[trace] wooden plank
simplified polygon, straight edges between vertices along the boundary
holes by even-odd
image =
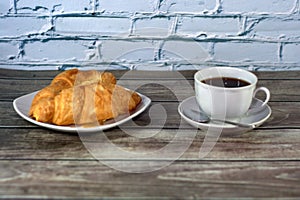
[[[272,116],[261,128],[242,134],[222,134],[210,153],[202,161],[199,157],[199,151],[205,140],[206,132],[193,129],[186,123],[178,130],[180,118],[177,112],[178,101],[188,96],[192,96],[193,92],[182,86],[185,80],[178,77],[174,79],[172,73],[161,73],[137,72],[138,76],[133,73],[122,77],[124,71],[117,71],[125,86],[134,88],[152,98],[153,104],[161,104],[165,107],[168,117],[163,130],[159,124],[164,119],[159,115],[155,115],[152,119],[153,127],[135,127],[130,124],[108,130],[103,133],[84,135],[86,140],[84,144],[78,134],[67,134],[40,128],[28,123],[23,120],[13,111],[11,101],[18,96],[39,89],[50,82],[56,71],[52,71],[50,75],[44,71],[36,72],[10,71],[0,70],[1,100],[0,107],[0,197],[26,199],[50,197],[54,199],[92,197],[140,199],[144,197],[156,199],[211,198],[238,198],[247,197],[276,198],[280,197],[295,198],[300,196],[300,169],[299,165],[300,145],[300,118],[299,78],[300,72],[275,72],[257,73],[261,79],[259,84],[271,88],[272,100],[270,104],[273,110]],[[107,150],[110,157],[100,161],[87,150],[85,145],[94,145],[91,147],[102,147],[107,143],[98,136],[105,136],[114,144],[128,153],[150,153],[154,151],[158,151],[170,143],[178,135],[183,136],[174,142],[174,150],[166,154],[162,153],[160,159],[147,158],[140,154],[130,158],[123,157],[112,151]],[[115,170],[103,165],[104,161],[118,166],[123,165],[127,171],[137,166],[149,170],[153,167],[159,167],[165,164],[171,164],[158,171],[139,174],[129,174]],[[134,120],[138,125],[147,125],[150,121],[147,111]],[[179,100],[170,90],[163,87],[164,83],[179,90]],[[183,72],[190,85],[193,85],[192,76],[194,72],[190,71]],[[171,159],[170,155],[176,155],[177,151],[183,154],[176,162],[170,163]],[[177,148],[192,143],[185,152]],[[274,83],[273,79],[282,79]]]
[[[111,156],[107,159],[132,159],[136,160],[153,159],[150,157],[144,157],[145,154],[140,154],[141,152],[148,153],[158,151],[168,145],[166,152],[159,155],[162,160],[178,159],[181,160],[199,160],[199,151],[204,142],[207,132],[194,130],[178,129],[150,129],[146,131],[143,129],[113,129],[103,132],[105,133],[87,134],[81,133],[79,138],[76,134],[71,134],[61,133],[44,129],[17,129],[0,129],[0,159],[7,159],[11,160],[20,159],[26,159],[30,160],[34,159],[57,160],[65,159],[80,160],[85,159],[89,160],[94,159],[85,148],[86,147],[91,150],[95,155],[108,142],[113,144],[131,154],[138,153],[131,158],[123,158],[119,153],[107,149],[107,153]],[[214,138],[217,142],[213,147],[212,151],[204,158],[208,160],[299,160],[300,150],[300,129],[273,129],[271,130],[255,130],[245,133],[222,134],[219,138]],[[182,153],[184,154],[179,158]]]
[[[198,70],[171,71],[138,71],[116,70],[110,70],[117,78],[128,79],[172,79],[184,76],[187,79],[193,79],[194,75]],[[46,79],[46,80],[51,79],[55,76],[62,71],[57,70],[34,70],[36,71],[22,70],[0,69],[0,79],[35,79],[39,80]],[[253,71],[253,73],[257,75],[259,79],[274,80],[272,79],[295,80],[300,80],[300,71]]]
[[[31,79],[24,80],[20,80],[0,79],[0,83],[1,87],[0,92],[0,100],[3,101],[11,101],[14,99],[19,97],[20,96],[30,93],[34,91],[39,90],[46,86],[50,83],[50,80],[29,80]]]
[[[194,80],[170,80],[166,79],[167,80],[121,80],[117,83],[127,88],[135,90],[148,96],[154,101],[181,101],[191,96],[194,96]],[[25,94],[33,92],[37,90],[41,89],[50,83],[50,80],[20,80],[0,79],[1,91],[0,96],[0,100],[5,101],[11,101],[16,98]],[[300,88],[300,80],[281,80],[275,82],[271,80],[260,80],[258,86],[264,86],[270,89],[271,93],[271,101],[300,101],[300,94],[297,89]],[[263,98],[260,93],[257,97]]]
[[[4,69],[0,69],[0,79],[17,79],[28,80],[26,79],[35,80],[50,80],[63,71],[57,70],[18,70]],[[116,77],[121,77],[127,71],[123,70],[114,70],[116,71],[112,71]]]
[[[264,128],[280,128],[278,127],[287,128],[297,128],[300,124],[300,120],[299,122],[300,116],[300,104],[297,102],[289,103],[291,102],[270,102],[269,104],[272,110],[272,112],[271,117],[261,126]]]
[[[2,69],[0,69],[0,78],[3,79],[19,79],[42,80],[47,80],[51,79],[61,72],[59,71],[47,71],[49,70],[42,71],[38,71],[20,70]]]
[[[0,129],[1,146],[0,149],[1,159],[45,159],[49,158],[66,159],[85,159],[94,160],[83,145],[79,137],[75,134],[60,133],[54,132],[48,130],[36,129],[26,129]]]
[[[264,198],[278,198],[282,197],[291,198],[295,198],[300,196],[300,167],[298,162],[210,162],[203,161],[187,162],[176,162],[158,171],[138,174],[117,171],[94,161],[83,162],[57,161],[30,161],[23,160],[19,161],[0,161],[0,170],[7,172],[0,175],[0,194],[2,198],[19,198],[23,199],[44,198],[50,197],[52,199],[79,198],[113,198],[140,199],[144,198],[159,199],[187,199],[210,198],[247,198],[251,197]],[[137,162],[127,162],[127,167],[129,168],[134,166]]]
[[[110,71],[115,74],[116,74],[116,77],[124,79],[151,79],[149,80],[156,79],[184,79],[193,80],[194,78],[194,74],[198,71],[196,70],[187,70],[183,71],[127,71],[123,74],[119,74],[119,72],[115,71]],[[257,76],[259,80],[299,80],[300,78],[300,71],[253,71],[253,73]]]
[[[179,103],[177,102],[152,102],[151,106],[144,112],[140,115],[134,119],[134,122],[140,126],[148,126],[150,129],[150,122],[149,109],[153,109],[152,106],[162,106],[165,110],[166,116],[162,114],[156,110],[156,112],[153,111],[151,115],[151,128],[160,128],[162,127],[170,129],[171,128],[178,128],[181,122],[181,118],[177,110]],[[262,126],[262,128],[300,128],[300,102],[271,102],[270,105],[272,109],[272,114],[270,118]],[[18,127],[20,128],[25,127],[30,127],[32,128],[37,126],[24,120],[14,111],[13,106],[11,102],[0,102],[0,127]],[[131,128],[135,128],[129,123],[125,123],[122,127]],[[186,123],[182,123],[182,128],[192,128]]]
[[[167,80],[165,81],[157,81],[154,83],[149,83],[149,81],[122,81],[121,85],[131,89],[137,89],[137,91],[142,93],[150,97],[154,101],[181,101],[191,96],[195,96],[194,89],[194,82],[191,80],[187,82],[186,80],[180,81],[171,81]],[[291,101],[293,102],[300,101],[300,94],[297,89],[300,88],[300,81],[296,80],[284,80],[276,82],[268,80],[262,80],[258,82],[258,87],[263,86],[269,88],[271,95],[270,101],[287,101],[285,102]],[[258,93],[257,97],[263,100],[263,94]]]

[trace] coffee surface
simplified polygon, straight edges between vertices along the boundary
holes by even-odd
[[[250,83],[244,80],[230,77],[215,77],[217,78],[212,78],[203,80],[200,82],[210,85],[220,87],[231,88],[235,88],[242,87],[250,85]]]

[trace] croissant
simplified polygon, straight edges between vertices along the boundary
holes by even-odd
[[[73,69],[64,72],[58,75],[52,80],[51,84],[37,93],[34,98],[28,115],[37,121],[59,125],[84,124],[89,124],[97,122],[102,123],[107,120],[129,112],[135,109],[137,105],[141,102],[141,97],[136,93],[126,89],[116,84],[116,79],[112,73],[94,71],[80,71],[77,69]]]

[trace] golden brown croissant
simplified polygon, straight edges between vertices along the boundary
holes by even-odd
[[[63,72],[54,78],[50,85],[41,90],[33,99],[29,115],[37,121],[51,123],[58,125],[85,124],[93,123],[97,121],[102,122],[108,119],[114,118],[120,115],[132,111],[140,103],[141,98],[137,93],[127,90],[120,86],[116,85],[116,80],[112,73],[105,72],[101,73],[96,71],[80,71],[75,69]]]

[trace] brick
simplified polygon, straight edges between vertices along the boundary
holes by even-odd
[[[227,13],[227,12],[248,13],[256,13],[260,12],[267,13],[287,13],[291,11],[294,6],[296,0],[246,0],[224,0],[222,4],[223,12]]]
[[[0,43],[0,59],[5,60],[11,58],[16,58],[18,54],[18,49],[17,45],[16,45],[9,43]]]
[[[214,58],[215,60],[224,61],[247,61],[274,62],[278,62],[278,44],[270,43],[236,43],[228,42],[226,43],[219,43],[215,44],[214,53]]]
[[[18,13],[26,13],[43,12],[47,11],[49,12],[54,11],[63,12],[67,12],[82,11],[90,9],[89,1],[87,0],[82,1],[74,0],[53,0],[49,1],[41,0],[19,0],[17,3],[17,7]]]
[[[63,61],[68,60],[83,60],[85,57],[85,50],[87,49],[86,44],[84,44],[78,41],[77,41],[52,40],[54,41],[42,42],[34,42],[26,44],[24,48],[25,52],[25,58],[28,59],[50,60],[59,60]]]
[[[104,10],[107,12],[123,12],[127,13],[144,12],[152,12],[155,10],[156,6],[156,0],[112,0],[100,0],[99,4],[99,8],[100,10]]]
[[[49,22],[48,19],[44,18],[23,17],[14,18],[12,17],[6,17],[8,18],[0,18],[0,28],[1,26],[0,32],[0,36],[8,36],[8,37],[12,36],[16,36],[25,35],[33,33],[38,33],[42,30],[44,30],[43,26],[48,26]]]
[[[194,1],[188,0],[164,0],[160,5],[160,11],[169,12],[202,12],[214,9],[216,5],[216,1],[214,0],[192,0]]]
[[[77,34],[84,35],[98,34],[99,35],[112,35],[125,34],[129,34],[130,26],[130,19],[124,18],[109,18],[87,17],[81,17],[83,18],[75,17],[61,17],[56,19],[55,26],[55,31],[59,33]]]
[[[299,67],[300,59],[298,53],[300,49],[298,42],[300,34],[300,24],[298,15],[291,13],[296,5],[299,11],[298,0],[192,0],[86,0],[81,1],[75,0],[0,0],[0,60],[14,62],[13,58],[17,57],[20,40],[29,39],[24,48],[26,62],[47,61],[46,63],[57,63],[71,60],[75,62],[86,62],[102,60],[107,61],[117,60],[121,64],[127,65],[130,69],[145,70],[167,70],[174,69],[170,66],[160,66],[161,62],[174,62],[182,65],[177,70],[193,69],[194,65],[185,65],[183,61],[205,63],[210,52],[213,58],[210,63],[224,61],[231,63],[247,61],[247,63],[272,63],[281,61],[283,65],[292,63]],[[61,35],[61,40],[52,40],[44,35],[45,42],[30,40],[40,38],[31,35],[47,31],[51,27],[50,18],[45,16],[51,16],[50,12],[67,14],[67,15],[54,18],[55,32]],[[249,33],[242,36],[236,36],[241,30],[244,17],[246,14],[249,28],[251,25],[251,21],[255,22],[265,14]],[[209,44],[204,40],[200,42],[180,40],[181,36],[197,37],[201,34],[207,34],[211,40]],[[172,32],[173,24],[175,19],[174,15],[178,15],[178,23],[175,32],[178,36],[174,41],[173,37],[167,38],[163,45],[161,40]],[[85,11],[94,9],[94,5],[100,11],[104,11],[103,15],[88,16]],[[214,15],[209,11],[214,10],[219,1],[222,6],[222,14]],[[281,60],[279,60],[279,44],[282,40],[290,43],[282,45]],[[129,38],[129,32],[146,39],[140,40]],[[260,39],[266,42],[248,42],[251,37]],[[140,65],[133,66],[127,63],[131,61],[140,61]],[[242,19],[231,17],[230,13],[241,14]],[[14,1],[16,3],[18,14],[14,16]],[[76,40],[77,36],[86,38],[86,41]],[[225,40],[232,37],[240,41]],[[132,20],[129,16],[136,18],[132,27]],[[222,40],[213,40],[215,36]],[[5,66],[3,61],[0,67]],[[196,16],[193,14],[206,14]],[[157,62],[153,66],[153,61],[159,61]],[[146,14],[134,14],[141,12]],[[120,66],[113,66],[115,69]],[[106,40],[101,40],[102,36]],[[45,67],[41,65],[41,70]]]
[[[206,18],[198,17],[190,18],[184,17],[182,18],[181,18],[178,25],[177,32],[179,34],[191,34],[192,36],[196,36],[200,34],[200,33],[215,34],[220,35],[233,34],[237,34],[239,30],[238,21],[237,19],[231,18]]]
[[[284,20],[276,18],[272,18],[270,19],[262,20],[255,26],[253,31],[256,35],[261,36],[272,37],[276,38],[285,36],[286,37],[296,37],[300,35],[300,23],[297,19],[293,20]]]
[[[12,7],[13,9],[13,2],[9,0],[1,0],[0,3],[0,15],[3,15],[9,13],[9,11]]]
[[[154,60],[155,56],[155,49],[157,48],[158,44],[157,42],[137,41],[103,41],[102,45],[100,45],[100,50],[102,58],[105,61],[122,60],[127,61],[125,60],[140,61],[145,61]]]
[[[295,62],[300,63],[300,58],[299,54],[300,50],[300,44],[288,44],[284,46],[283,51],[283,62]]]
[[[168,60],[180,60],[184,61],[193,62],[197,61],[198,62],[206,60],[209,58],[208,47],[209,45],[206,43],[201,43],[193,41],[188,41],[190,42],[184,41],[166,41],[162,48],[161,55],[161,59]]]
[[[136,21],[135,25],[134,34],[141,36],[166,36],[171,32],[170,27],[171,29],[171,23],[174,21],[167,18],[158,18],[150,19],[146,18],[148,19],[141,19]]]

